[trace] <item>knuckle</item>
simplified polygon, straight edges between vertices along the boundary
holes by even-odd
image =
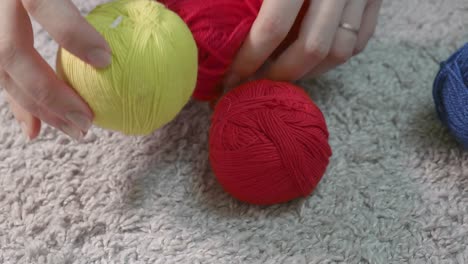
[[[39,86],[39,88],[37,91],[35,96],[37,104],[39,105],[46,106],[51,106],[55,101],[55,93],[50,89],[44,88],[48,86]]]
[[[37,14],[35,13],[39,12],[42,7],[46,2],[46,0],[22,0],[23,5],[26,10],[32,14]]]
[[[77,21],[78,19],[74,16],[70,16],[66,22],[55,25],[55,29],[52,35],[56,41],[60,44],[65,46],[68,45],[73,45],[76,41],[77,36],[75,37],[77,30],[80,26]],[[25,9],[33,15],[39,15],[39,13],[48,13],[42,9],[46,9],[46,5],[51,3],[47,0],[21,0]]]
[[[259,23],[258,27],[259,31],[273,41],[279,42],[283,40],[287,35],[289,31],[287,24],[283,23],[281,19],[277,17],[269,17],[262,19]]]
[[[65,25],[61,25],[63,26],[57,28],[55,36],[55,40],[61,45],[66,47],[71,45],[76,44],[76,39],[74,35],[74,26],[68,27]],[[75,24],[70,24],[70,23],[66,25],[73,25]]]
[[[305,56],[308,58],[322,60],[327,57],[328,54],[330,49],[328,45],[322,41],[318,40],[320,41],[311,41],[307,43],[306,44],[304,48]]]
[[[353,51],[352,49],[332,49],[329,56],[330,56],[331,60],[332,60],[337,63],[341,64],[344,63],[352,57]]]

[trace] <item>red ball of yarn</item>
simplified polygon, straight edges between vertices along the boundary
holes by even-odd
[[[197,85],[193,95],[194,99],[210,101],[219,97],[222,93],[222,81],[234,58],[248,34],[257,16],[263,0],[160,0],[165,6],[179,15],[186,23],[191,30],[198,47],[199,55],[199,68]]]
[[[213,171],[223,188],[234,197],[241,201],[253,204],[268,205],[285,202],[296,198],[308,196],[314,189],[321,179],[327,168],[332,151],[328,143],[328,130],[323,114],[303,90],[293,84],[266,80],[258,80],[239,86],[228,93],[217,103],[210,130],[210,159]]]

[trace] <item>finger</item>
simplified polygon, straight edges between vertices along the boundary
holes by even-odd
[[[27,122],[32,121],[32,123],[27,123],[29,129],[32,129],[27,131],[32,140],[32,138],[36,137],[39,131],[40,127],[35,124],[36,120],[25,120],[21,114],[23,110],[34,114],[37,118],[58,129],[64,133],[77,140],[81,140],[85,134],[80,129],[72,124],[66,123],[58,116],[49,110],[34,103],[28,95],[24,94],[14,82],[11,81],[5,84],[5,89],[7,92],[9,97],[13,99],[14,103],[13,103],[12,107],[16,107],[16,109],[12,109],[16,115],[14,116],[20,120],[18,121],[23,121]]]
[[[71,1],[67,0],[22,0],[24,7],[44,28],[58,43],[61,46],[86,62],[97,67],[107,67],[111,62],[111,50],[105,39],[99,34],[97,30],[90,25]],[[4,1],[12,1],[10,0],[1,0]]]
[[[18,122],[23,133],[28,140],[31,140],[36,137],[40,129],[40,121],[25,110],[6,92],[5,95],[6,99],[9,104],[13,114],[15,118]],[[2,70],[0,68],[0,87],[2,87],[6,90],[12,88],[9,88],[12,84],[11,80],[7,74]]]
[[[342,27],[338,27],[332,47],[326,59],[314,68],[307,75],[307,77],[314,77],[322,74],[348,61],[352,57],[357,41],[357,33]],[[347,3],[342,16],[341,23],[345,23],[350,25],[354,28],[360,30],[362,18],[368,0],[352,0]]]
[[[301,27],[302,24],[305,16],[310,7],[311,0],[304,0],[304,2],[298,14],[292,27],[288,33],[286,37],[282,42],[275,50],[268,59],[274,60],[275,59],[280,55],[298,38]]]
[[[92,123],[93,114],[85,102],[70,88],[63,82],[59,80],[55,73],[41,57],[34,48],[30,36],[26,36],[17,32],[23,32],[28,29],[27,24],[30,23],[27,14],[17,0],[4,0],[0,2],[0,10],[6,10],[0,18],[0,66],[10,77],[15,85],[19,89],[13,89],[15,94],[9,91],[10,95],[17,100],[16,95],[24,94],[22,106],[31,113],[35,113],[39,109],[54,113],[58,117],[63,120],[60,123],[62,130],[69,130],[73,127],[77,127],[84,133],[88,130]],[[73,134],[79,134],[75,130]]]
[[[266,77],[270,79],[284,81],[292,81],[300,79],[303,76],[311,69],[317,65],[327,56],[333,42],[336,31],[341,20],[343,10],[346,4],[346,0],[313,0],[305,17],[299,34],[299,38],[274,62],[268,71]]]
[[[40,131],[40,124],[41,124],[40,120],[32,115],[22,107],[6,92],[6,99],[10,106],[10,108],[15,118],[18,122],[23,133],[28,140],[32,140],[37,137]]]
[[[260,68],[263,63],[283,41],[294,23],[296,17],[300,10],[304,0],[270,0],[263,2],[257,18],[253,24],[250,32],[245,40],[232,64],[230,72],[226,75],[225,84],[225,88],[228,89],[236,85],[243,80],[254,74]]]
[[[27,139],[29,141],[37,137],[39,133],[40,129],[40,121],[17,103],[15,100],[8,92],[17,89],[16,85],[12,81],[11,79],[4,71],[0,70],[0,86],[4,88],[6,92],[5,95],[6,99],[15,118],[19,124],[22,131],[24,135]]]
[[[353,55],[356,55],[362,52],[366,48],[367,44],[371,38],[373,36],[378,23],[379,12],[382,4],[382,0],[370,0],[364,11],[363,17],[362,19],[360,31],[358,35],[357,43],[354,50]]]
[[[28,138],[31,140],[39,135],[40,125],[38,118],[67,134],[75,139],[80,140],[84,135],[80,130],[72,125],[66,123],[56,115],[50,111],[38,105],[25,94],[22,91],[9,76],[5,74],[1,83],[7,93],[7,99],[10,104],[13,113],[15,117],[20,123],[23,130]],[[35,116],[29,114],[33,112]]]

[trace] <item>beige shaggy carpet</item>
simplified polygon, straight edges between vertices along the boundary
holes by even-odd
[[[80,145],[46,127],[38,140],[25,144],[4,100],[0,98],[0,263],[289,263],[459,263],[468,263],[468,154],[461,150],[436,118],[431,95],[432,83],[439,63],[468,40],[468,0],[384,0],[377,33],[365,52],[343,66],[316,80],[306,81],[303,85],[323,111],[330,129],[330,140],[334,153],[328,170],[318,188],[309,198],[267,208],[241,204],[224,193],[211,172],[208,160],[207,138],[211,111],[205,103],[191,102],[174,122],[148,137],[132,138],[94,128]],[[35,24],[36,46],[52,65],[57,47],[47,34]],[[84,14],[102,1],[91,0],[75,0]]]

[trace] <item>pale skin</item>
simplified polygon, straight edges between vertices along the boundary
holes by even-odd
[[[39,134],[42,121],[79,141],[87,132],[92,125],[93,115],[92,110],[74,90],[62,81],[34,48],[34,39],[30,17],[36,20],[52,37],[59,45],[84,61],[97,68],[107,67],[111,62],[111,49],[104,39],[80,14],[78,10],[70,0],[0,0],[0,85],[4,90],[11,109],[28,140],[35,139]],[[262,71],[261,78],[284,81],[294,81],[310,76],[317,76],[336,68],[364,50],[375,29],[382,0],[312,0],[302,22],[297,40],[293,41],[281,54]],[[259,14],[252,27],[251,31],[235,59],[225,79],[226,89],[232,88],[254,76],[270,57],[274,51],[287,36],[305,0],[264,0]],[[346,23],[355,28],[357,32],[340,27],[340,23]]]

